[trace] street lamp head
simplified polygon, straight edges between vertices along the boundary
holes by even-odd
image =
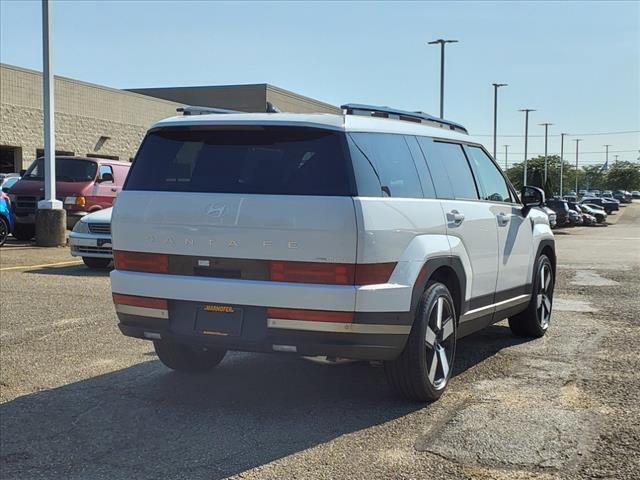
[[[433,41],[428,42],[428,44],[437,44],[454,43],[458,43],[458,40],[450,40],[442,39],[438,39]]]
[[[537,110],[532,109],[520,109],[517,111],[524,112],[533,112]]]
[[[542,123],[538,125],[542,126],[551,126],[555,124],[552,123]]]
[[[508,84],[504,83],[505,84],[501,83],[493,83],[492,85],[497,88],[498,87],[508,86]]]

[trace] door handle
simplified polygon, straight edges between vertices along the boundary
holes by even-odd
[[[497,219],[498,223],[500,226],[504,226],[508,224],[510,220],[510,216],[502,212],[497,215]]]
[[[460,225],[463,221],[465,217],[464,214],[461,213],[456,210],[453,210],[448,213],[447,214],[447,218],[448,222],[453,224],[456,225]]]

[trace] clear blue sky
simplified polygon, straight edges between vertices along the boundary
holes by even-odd
[[[531,114],[530,134],[542,135],[541,122],[553,122],[550,133],[583,133],[640,130],[640,2],[526,2],[370,3],[365,2],[283,3],[158,2],[150,1],[56,1],[54,5],[54,68],[55,74],[118,88],[249,83],[269,83],[337,105],[346,102],[363,102],[438,113],[439,71],[439,47],[426,45],[426,41],[441,37],[458,39],[460,43],[447,47],[445,116],[465,124],[472,134],[492,134],[493,82],[510,84],[500,91],[499,130],[502,134],[523,135],[525,117],[516,110],[526,107],[538,110]],[[0,1],[0,62],[42,70],[40,1]],[[639,157],[640,133],[581,136],[581,163],[603,162],[603,147],[605,143],[624,160],[635,160]],[[522,137],[499,137],[498,161],[504,161],[502,144],[510,144],[509,162],[522,160],[523,141]],[[543,138],[531,137],[529,152],[543,152]],[[559,136],[549,139],[549,152],[559,152]],[[564,151],[573,160],[575,144],[570,136]],[[485,144],[492,150],[492,139],[487,135]]]

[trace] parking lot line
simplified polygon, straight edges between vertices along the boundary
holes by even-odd
[[[39,268],[43,268],[57,266],[77,264],[81,264],[83,261],[68,261],[64,262],[59,262],[55,263],[43,264],[20,266],[16,266],[0,268],[0,271],[15,270],[26,269]]]

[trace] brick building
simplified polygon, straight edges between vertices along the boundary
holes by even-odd
[[[133,157],[148,127],[160,119],[176,115],[176,108],[185,105],[207,106],[251,112],[265,112],[268,101],[283,111],[294,112],[340,112],[334,106],[266,84],[221,86],[182,87],[121,90],[55,76],[55,115],[56,151],[60,154],[67,154],[129,160]],[[27,167],[35,157],[43,154],[42,76],[40,72],[0,63],[0,173],[15,172]]]

